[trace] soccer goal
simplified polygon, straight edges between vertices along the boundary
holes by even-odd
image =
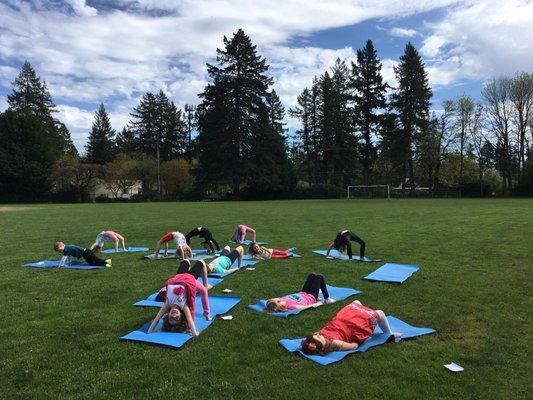
[[[348,199],[363,198],[385,198],[390,199],[390,185],[361,185],[359,186],[348,186],[347,191]]]

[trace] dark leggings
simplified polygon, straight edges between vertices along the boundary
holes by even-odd
[[[202,272],[204,267],[204,265],[201,261],[197,261],[191,268],[189,260],[184,260],[182,261],[181,261],[180,265],[176,273],[177,274],[187,273],[192,275],[197,279],[202,276]]]
[[[82,258],[90,265],[106,266],[106,262],[102,259],[98,257],[94,254],[94,252],[87,248],[83,250]]]
[[[310,273],[307,278],[303,286],[302,291],[312,295],[318,300],[319,291],[321,291],[325,299],[329,298],[329,294],[327,290],[326,284],[323,276],[318,274]]]
[[[202,227],[201,229],[195,228],[185,235],[187,243],[188,244],[190,244],[190,239],[195,236],[198,236],[204,239],[204,241],[209,247],[212,252],[214,252],[214,250],[213,243],[216,247],[217,251],[221,251],[219,245],[213,237],[210,231],[205,228]]]
[[[341,242],[346,246],[347,253],[349,257],[349,259],[352,259],[352,250],[350,241],[352,241],[357,242],[360,246],[360,259],[364,258],[365,252],[365,242],[359,237],[353,233],[349,231],[342,234]]]

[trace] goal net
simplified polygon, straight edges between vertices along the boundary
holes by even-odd
[[[348,186],[347,191],[348,199],[365,198],[385,198],[390,199],[390,185],[361,185],[359,186]]]

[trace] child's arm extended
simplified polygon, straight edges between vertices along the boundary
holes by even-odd
[[[322,305],[324,303],[320,302],[318,302],[308,305],[296,305],[295,308],[301,310],[307,309],[310,308],[315,308]]]
[[[60,267],[69,266],[70,264],[70,257],[71,256],[65,255],[60,259],[59,266]]]
[[[153,332],[162,316],[168,311],[170,307],[167,300],[166,300],[164,304],[160,309],[158,313],[154,319],[153,320],[147,332],[149,334]]]
[[[196,329],[193,316],[192,315],[188,306],[187,304],[183,309],[187,322],[188,325],[192,336],[197,336],[200,334],[199,333]]]
[[[202,304],[203,310],[203,314],[206,319],[209,320],[211,319],[210,314],[209,302],[208,295],[208,291],[206,287],[202,284],[200,282],[196,281],[196,288],[200,293]]]
[[[331,348],[330,346],[331,351],[344,351],[353,350],[358,348],[358,344],[356,343],[351,343],[335,339],[331,341]]]

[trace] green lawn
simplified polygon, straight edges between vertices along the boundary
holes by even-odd
[[[47,205],[32,205],[26,210],[0,211],[1,251],[0,397],[7,399],[76,398],[219,399],[248,398],[283,399],[505,399],[532,398],[531,310],[533,263],[533,200],[524,199],[453,200],[360,200],[253,202]],[[155,315],[157,309],[139,309],[131,305],[156,289],[177,269],[176,260],[142,261],[139,254],[113,255],[113,268],[100,271],[22,269],[23,262],[59,257],[51,248],[55,240],[89,246],[99,231],[110,228],[124,234],[129,245],[152,245],[167,230],[186,230],[199,225],[207,226],[221,242],[227,240],[236,223],[247,223],[257,229],[259,238],[278,248],[297,246],[302,259],[262,261],[254,271],[239,271],[211,291],[218,294],[227,286],[243,299],[232,311],[233,321],[216,320],[210,328],[178,350],[118,340],[120,336],[138,327]],[[364,292],[355,298],[374,308],[380,308],[414,325],[434,327],[438,333],[397,344],[386,344],[325,367],[286,351],[276,342],[283,337],[299,337],[321,328],[348,300],[282,320],[251,312],[245,307],[258,299],[299,290],[308,272],[322,273],[330,284],[354,287]],[[402,285],[368,282],[360,278],[380,265],[327,260],[310,252],[315,248],[322,248],[343,228],[352,229],[367,242],[367,256],[402,263],[419,263],[422,269]],[[454,375],[441,365],[453,361],[463,365],[466,371]]]

